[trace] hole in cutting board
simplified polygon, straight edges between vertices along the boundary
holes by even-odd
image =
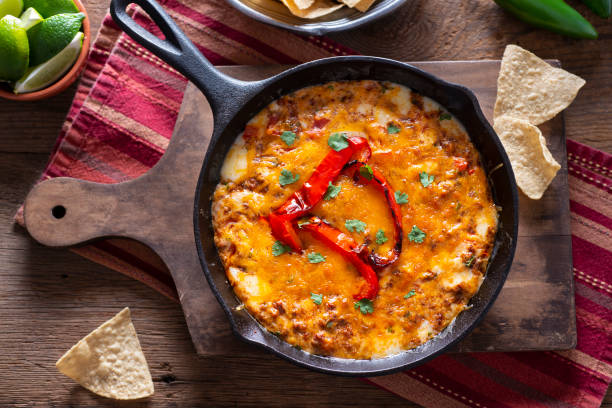
[[[61,205],[56,205],[58,206],[53,207],[51,211],[52,214],[54,218],[59,219],[63,218],[64,217],[66,213],[66,209],[65,207]]]

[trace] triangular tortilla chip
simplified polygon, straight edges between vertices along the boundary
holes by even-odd
[[[530,199],[540,199],[560,168],[559,163],[554,159],[546,146],[546,142],[539,129],[526,121],[508,116],[502,116],[495,119],[494,128],[503,144],[512,166],[518,186]]]
[[[56,363],[58,370],[92,392],[105,397],[123,400],[136,399],[151,396],[154,391],[152,379],[134,327],[131,321],[129,307],[123,310],[82,339],[62,356]]]
[[[552,118],[568,106],[575,98],[579,90],[585,83],[583,79],[564,70],[553,67],[532,53],[515,45],[508,45],[505,50],[498,79],[497,98],[494,113],[495,118],[505,115],[525,120],[534,125],[542,123]]]
[[[294,0],[282,0],[283,3],[289,8],[290,12],[296,16],[303,18],[312,19],[326,15],[331,13],[335,11],[344,6],[344,4],[340,4],[327,0],[315,0],[313,4],[306,9],[300,9]]]
[[[295,5],[300,9],[303,10],[307,9],[313,5],[315,1],[316,0],[294,0]]]
[[[360,0],[354,7],[361,12],[366,12],[370,7],[376,0]]]

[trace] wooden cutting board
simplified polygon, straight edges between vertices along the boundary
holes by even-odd
[[[39,184],[28,197],[25,208],[27,228],[36,239],[44,244],[56,246],[71,245],[104,236],[126,236],[141,241],[155,251],[165,262],[173,277],[197,353],[201,355],[231,355],[261,352],[239,341],[231,332],[228,321],[207,285],[198,261],[193,236],[192,214],[195,186],[212,129],[212,115],[206,98],[190,83],[187,88],[170,146],[159,163],[139,179],[115,185],[94,185],[86,182],[56,179]],[[533,201],[520,194],[520,221],[518,245],[513,265],[507,281],[495,304],[477,328],[454,349],[461,352],[569,349],[575,346],[576,336],[569,208],[568,176],[563,114],[540,126],[551,152],[562,168],[541,200]],[[412,64],[449,81],[468,86],[475,93],[487,118],[491,121],[496,92],[496,82],[500,61],[457,61],[453,62],[421,62]],[[224,72],[241,80],[256,80],[271,76],[287,68],[282,66],[235,66],[219,68]],[[69,206],[64,217],[58,221],[49,217],[51,210],[61,202]]]

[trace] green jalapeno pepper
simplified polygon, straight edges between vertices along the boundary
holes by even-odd
[[[570,37],[579,38],[595,39],[599,36],[593,26],[574,9],[568,5],[562,0],[493,0],[500,6],[522,20],[532,25],[550,30]]]

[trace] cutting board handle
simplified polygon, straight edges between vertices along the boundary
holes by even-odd
[[[147,224],[151,225],[151,213],[147,208],[149,202],[138,186],[143,181],[137,180],[116,184],[104,184],[62,177],[42,182],[35,186],[26,199],[24,210],[26,227],[33,238],[44,245],[58,247],[77,245],[100,237],[119,236],[141,240],[147,233]]]

